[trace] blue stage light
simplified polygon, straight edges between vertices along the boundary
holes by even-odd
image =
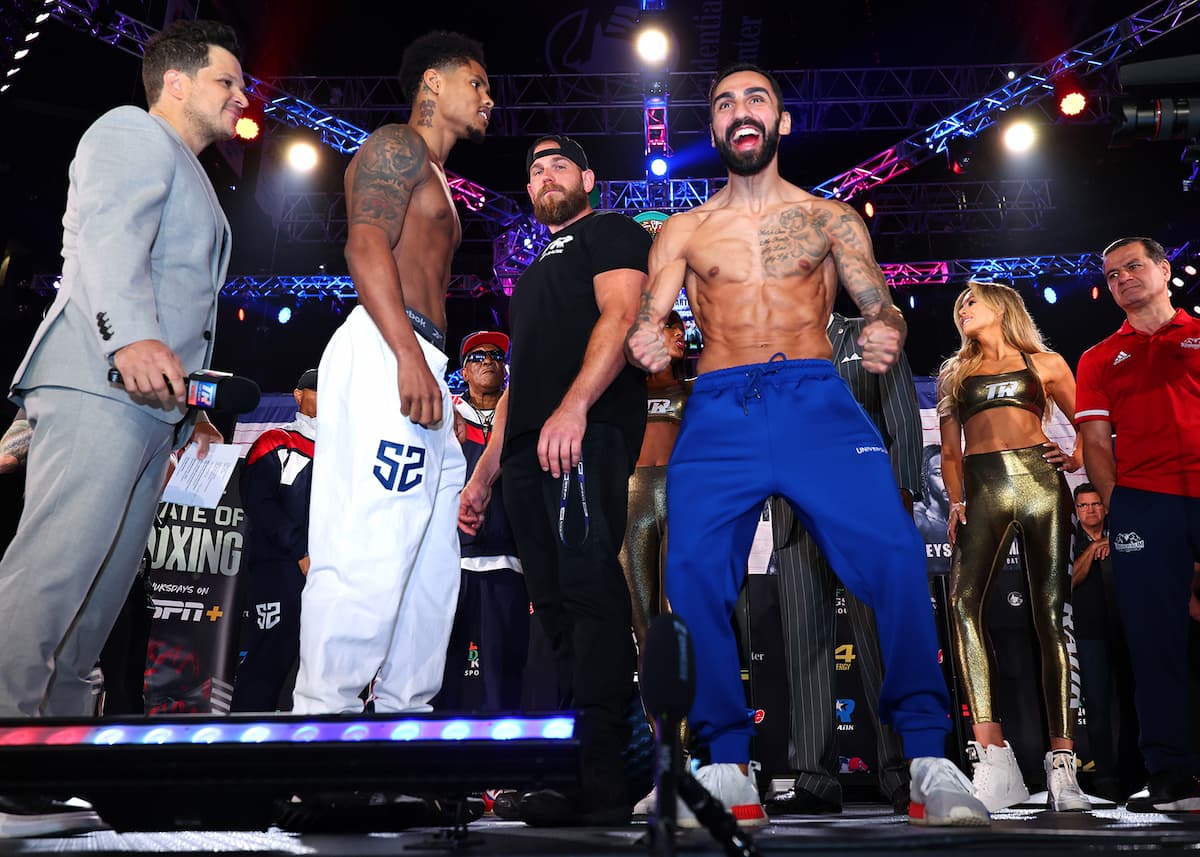
[[[514,719],[505,719],[496,722],[491,731],[491,738],[494,740],[511,740],[521,738],[523,734],[522,724],[520,720]]]
[[[291,320],[293,312],[291,308],[287,306],[284,306],[278,311],[277,318],[278,323],[282,324],[286,324]]]
[[[546,722],[542,730],[542,737],[546,739],[563,739],[572,737],[574,732],[574,722],[573,718],[555,718]]]
[[[419,722],[415,721],[406,721],[397,725],[391,733],[390,739],[400,741],[411,741],[420,738],[421,728]]]
[[[1043,296],[1046,302],[1050,304],[1055,304],[1057,301],[1057,295],[1055,291],[1052,287],[1046,287],[1043,292]]]
[[[263,725],[254,725],[244,730],[241,734],[239,740],[243,743],[261,743],[269,739],[270,735],[270,727]]]
[[[222,722],[192,722],[181,718],[176,722],[159,722],[99,726],[85,725],[66,730],[60,725],[50,726],[0,723],[0,746],[59,745],[97,745],[198,744],[214,745],[276,743],[411,741],[569,740],[574,737],[575,718],[565,715],[526,717],[460,717],[445,719],[429,716],[394,720],[379,718],[365,718],[348,722],[339,718],[319,718],[307,721],[279,718],[270,720],[221,718]]]
[[[112,745],[124,743],[125,735],[125,730],[118,728],[102,729],[95,737],[93,743],[100,745]]]
[[[440,737],[444,740],[462,740],[471,736],[471,724],[467,721],[458,720],[447,723],[442,730]]]
[[[649,163],[649,170],[651,174],[657,177],[662,177],[666,175],[668,171],[668,164],[666,159],[662,157],[654,157]]]
[[[914,295],[910,295],[908,303],[909,303],[910,308],[915,309],[916,305],[916,299]]]

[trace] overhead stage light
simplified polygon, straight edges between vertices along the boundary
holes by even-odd
[[[1055,84],[1055,94],[1059,110],[1062,115],[1068,117],[1075,117],[1081,115],[1087,107],[1088,103],[1087,91],[1080,79],[1075,75],[1069,73],[1058,78]]]
[[[667,175],[669,168],[668,162],[666,158],[659,156],[655,156],[649,162],[648,169],[653,176],[661,178]]]
[[[281,307],[277,314],[277,322],[282,325],[289,323],[292,318],[293,314],[292,308],[288,306]]]
[[[238,138],[247,141],[255,140],[259,136],[260,128],[257,122],[253,118],[242,116],[235,125],[235,133]]]
[[[1033,146],[1036,140],[1036,132],[1032,124],[1025,120],[1016,120],[1005,129],[1003,136],[1005,147],[1012,153],[1020,154],[1028,152]]]
[[[1046,287],[1043,291],[1043,296],[1045,301],[1050,304],[1056,304],[1058,297],[1056,291],[1051,287]]]
[[[666,61],[670,50],[670,41],[665,31],[659,25],[652,25],[641,30],[636,37],[635,44],[636,51],[640,59],[645,63],[656,66],[660,65]]]
[[[966,135],[957,135],[948,139],[946,145],[948,168],[955,174],[964,174],[968,171],[975,154],[974,149],[974,138]]]
[[[1059,100],[1059,110],[1064,116],[1073,117],[1077,116],[1083,113],[1087,106],[1087,97],[1083,92],[1073,91],[1062,96]]]
[[[300,172],[309,172],[316,166],[318,159],[317,148],[310,142],[295,142],[290,145],[287,152],[287,161],[292,168]]]

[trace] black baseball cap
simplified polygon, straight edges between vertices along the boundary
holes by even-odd
[[[574,162],[583,170],[589,169],[587,157],[581,145],[576,141],[568,137],[559,135],[545,135],[537,139],[528,149],[525,161],[525,170],[527,178],[534,159],[552,155],[560,155]],[[537,147],[547,142],[555,143],[556,147],[536,151]]]
[[[317,382],[318,370],[314,368],[305,371],[298,380],[295,388],[301,390],[317,390]]]

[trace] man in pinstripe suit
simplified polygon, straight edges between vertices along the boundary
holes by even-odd
[[[766,805],[769,813],[838,813],[842,808],[841,786],[837,778],[837,751],[834,726],[834,592],[838,580],[811,536],[796,519],[789,504],[777,496],[771,500],[771,519],[779,572],[779,583],[792,718],[792,762],[797,774],[793,787],[770,798]],[[905,504],[911,509],[914,495],[920,493],[921,419],[910,367],[902,350],[896,363],[883,375],[863,370],[858,338],[866,321],[832,313],[828,328],[836,370],[882,434]],[[881,726],[877,712],[883,670],[874,612],[844,589],[865,699],[878,739],[880,787],[899,812],[908,812],[909,778],[900,740],[890,726]]]

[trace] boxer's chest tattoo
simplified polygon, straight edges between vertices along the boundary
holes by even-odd
[[[827,241],[819,218],[812,218],[799,208],[792,208],[768,216],[760,223],[758,231],[760,254],[764,271],[771,277],[782,278],[810,273],[827,250]]]

